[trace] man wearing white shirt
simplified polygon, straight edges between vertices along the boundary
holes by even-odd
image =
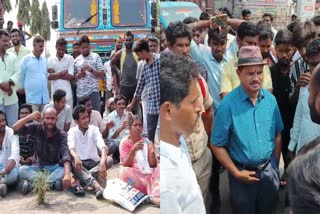
[[[128,114],[125,110],[125,108],[126,98],[122,95],[120,94],[116,96],[114,100],[115,104],[115,110],[108,115],[107,117],[107,121],[108,123],[112,122],[114,126],[110,128],[108,138],[108,142],[112,142],[115,147],[116,145],[116,150],[113,157],[117,162],[119,158],[119,145],[121,140],[129,135],[128,118]]]
[[[160,182],[161,214],[171,213],[180,214],[191,214],[195,213],[202,214],[206,213],[201,191],[191,164],[179,141],[180,136],[183,134],[187,135],[193,132],[195,126],[200,118],[200,114],[202,110],[202,104],[199,98],[201,96],[197,87],[198,81],[198,72],[195,64],[186,58],[168,53],[161,54],[160,87],[161,98],[160,103],[160,140],[161,178]]]
[[[59,38],[56,42],[56,56],[53,56],[49,58],[48,63],[48,70],[49,74],[48,79],[53,81],[52,82],[51,92],[52,96],[56,90],[59,89],[63,89],[66,93],[66,102],[72,109],[73,105],[73,99],[71,86],[71,82],[69,82],[73,79],[74,73],[74,60],[72,56],[67,54],[65,54],[66,50],[67,42],[64,38]]]
[[[7,185],[15,184],[18,180],[19,167],[19,142],[18,138],[14,133],[12,129],[6,126],[6,119],[3,111],[0,110],[0,166],[0,196],[5,197],[7,193]]]
[[[102,198],[103,190],[101,184],[96,180],[99,179],[105,183],[108,168],[111,168],[113,162],[111,157],[107,155],[108,151],[98,127],[89,124],[89,116],[84,105],[80,105],[74,108],[73,117],[77,124],[77,126],[70,129],[68,133],[68,144],[70,152],[73,158],[73,172],[80,182],[94,189],[95,190],[96,198],[98,199]],[[101,153],[101,157],[100,159],[98,152],[98,148]]]

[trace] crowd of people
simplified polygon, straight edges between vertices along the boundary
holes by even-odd
[[[220,213],[221,209],[219,174],[226,169],[228,176],[232,213],[254,214],[259,213],[276,213],[280,187],[288,188],[288,199],[286,205],[292,213],[319,213],[320,208],[319,195],[319,140],[319,122],[320,108],[317,102],[320,82],[319,78],[320,48],[320,15],[306,21],[299,21],[296,14],[292,14],[292,22],[284,29],[275,29],[273,15],[269,13],[264,14],[258,23],[250,22],[251,14],[249,10],[242,10],[242,18],[235,20],[227,9],[222,8],[215,14],[203,14],[199,17],[188,17],[183,20],[170,23],[167,28],[161,28],[160,81],[160,110],[161,208],[165,213],[202,213]],[[213,15],[222,17],[225,13],[229,18],[222,24],[218,24],[209,18]],[[283,158],[284,172],[280,178],[279,159]]]
[[[188,17],[184,20],[170,23],[166,29],[161,28],[159,46],[157,38],[145,38],[135,42],[134,35],[129,31],[115,40],[115,47],[108,61],[103,64],[99,55],[91,51],[89,38],[83,34],[73,46],[73,54],[66,54],[67,41],[62,37],[56,40],[56,55],[47,58],[43,55],[44,39],[40,36],[33,37],[33,51],[23,45],[21,29],[0,30],[0,144],[0,196],[4,197],[11,186],[17,184],[20,192],[26,195],[33,190],[32,182],[39,171],[48,171],[47,183],[50,189],[60,190],[68,188],[77,196],[85,195],[84,187],[94,190],[97,199],[102,198],[108,171],[115,163],[120,163],[119,178],[150,197],[151,202],[161,207],[162,213],[220,213],[221,206],[219,174],[226,169],[228,173],[231,206],[234,213],[254,214],[259,213],[275,213],[279,197],[279,187],[287,188],[289,193],[288,205],[293,213],[318,213],[320,209],[319,194],[319,169],[320,106],[319,102],[320,72],[320,15],[303,22],[298,20],[295,14],[286,29],[275,29],[273,15],[268,13],[263,15],[258,23],[250,22],[251,11],[243,10],[241,19],[234,19],[227,9],[222,8],[214,15],[221,16],[225,13],[229,16],[223,24],[213,23],[209,14],[204,13],[199,17]],[[99,87],[100,80],[105,81],[104,106]],[[279,162],[283,157],[284,173],[280,178]]]
[[[159,158],[155,155],[154,140],[159,114],[160,92],[160,84],[159,80],[160,64],[158,49],[158,39],[153,37],[135,40],[134,34],[129,31],[115,40],[115,46],[108,61],[104,63],[99,55],[90,50],[90,41],[87,35],[82,35],[77,42],[73,43],[73,54],[67,54],[67,40],[59,37],[56,41],[56,54],[47,58],[43,53],[45,40],[40,36],[34,36],[32,44],[34,49],[30,50],[25,46],[25,40],[21,39],[25,32],[20,29],[12,28],[12,22],[8,22],[9,29],[0,29],[0,90],[0,117],[1,121],[0,140],[0,196],[5,197],[11,186],[17,185],[20,192],[25,195],[30,193],[34,189],[33,182],[40,171],[46,171],[48,175],[46,182],[49,189],[60,191],[64,189],[68,189],[77,196],[85,196],[85,189],[93,190],[97,199],[101,199],[106,184],[107,172],[114,164],[120,163],[119,178],[131,185],[143,193],[149,195],[151,203],[159,206],[160,183]],[[100,91],[99,82],[104,81],[106,91]]]

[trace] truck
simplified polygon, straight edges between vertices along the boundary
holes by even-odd
[[[52,19],[51,26],[58,31],[60,37],[65,38],[68,42],[67,50],[69,54],[73,51],[72,46],[82,35],[86,35],[89,37],[91,44],[91,51],[99,54],[104,61],[107,60],[112,50],[114,49],[115,41],[119,36],[123,37],[126,31],[131,31],[134,35],[135,40],[152,36],[151,31],[151,22],[152,18],[151,13],[151,4],[155,4],[157,2],[146,0],[76,0],[60,0],[60,2],[52,7]]]
[[[179,2],[173,1],[162,1],[164,2],[160,2],[160,22],[166,29],[170,22],[181,21],[185,18],[191,16],[197,18],[199,18],[202,11],[201,10],[198,5],[192,2],[183,2],[177,1]]]

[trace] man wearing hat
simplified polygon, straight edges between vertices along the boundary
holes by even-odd
[[[32,35],[29,35],[31,34],[23,30],[23,22],[21,21],[18,22],[18,27],[21,33],[20,34],[21,40],[21,44],[24,46],[26,46],[26,40],[28,40],[32,38]],[[28,38],[25,37],[28,36]]]
[[[211,149],[219,161],[229,172],[229,179],[231,202],[232,208],[235,213],[247,214],[264,213],[270,214],[275,212],[279,184],[279,163],[281,148],[281,133],[283,126],[278,106],[276,100],[272,94],[261,87],[263,83],[263,69],[264,63],[258,46],[243,46],[239,52],[237,67],[237,72],[241,84],[224,98],[215,112],[213,132],[211,140],[212,144]]]

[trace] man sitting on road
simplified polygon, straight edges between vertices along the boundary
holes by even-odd
[[[81,182],[95,190],[96,198],[98,199],[102,198],[103,192],[103,188],[100,186],[105,184],[106,180],[106,173],[108,169],[112,167],[112,158],[106,154],[108,154],[108,149],[105,144],[101,134],[98,128],[93,125],[89,125],[89,117],[88,113],[83,105],[80,105],[74,108],[73,117],[77,124],[77,126],[70,129],[68,133],[68,144],[70,153],[74,160],[72,163],[73,167],[73,173]],[[105,183],[100,185],[97,179]],[[98,152],[98,148],[101,153],[101,157],[100,159]]]
[[[18,169],[19,163],[19,144],[18,137],[14,135],[13,130],[6,126],[6,119],[3,111],[0,110],[0,196],[5,197],[7,193],[7,185],[11,185],[17,182],[18,178],[19,168]]]
[[[33,165],[29,166],[25,165],[19,168],[19,174],[21,181],[21,193],[24,194],[31,192],[32,187],[31,183],[35,178],[38,172],[42,170],[48,171],[49,175],[47,181],[49,188],[54,188],[59,191],[70,186],[71,178],[71,168],[70,163],[71,159],[67,143],[67,134],[62,130],[58,129],[56,125],[57,117],[57,113],[55,109],[49,106],[43,113],[43,123],[36,122],[28,123],[33,120],[41,120],[41,112],[36,111],[26,117],[21,119],[13,125],[14,134],[29,134],[35,137],[34,146],[35,152],[33,158]]]

